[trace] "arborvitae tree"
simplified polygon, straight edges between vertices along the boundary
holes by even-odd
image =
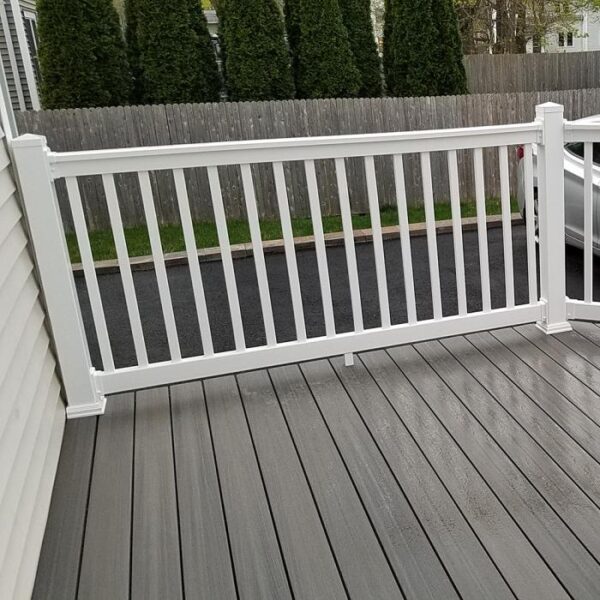
[[[198,87],[196,95],[198,101],[207,102],[216,102],[220,100],[221,90],[221,80],[212,41],[209,33],[207,21],[201,6],[198,0],[188,0],[192,28],[196,34],[198,46],[197,49],[197,64],[199,72],[198,83]]]
[[[298,54],[301,36],[300,29],[300,4],[301,0],[284,0],[284,6],[285,26],[287,34],[287,39],[291,57],[292,71],[294,81],[298,82]]]
[[[142,79],[142,72],[140,62],[140,51],[137,38],[138,30],[138,17],[139,9],[137,5],[137,0],[126,0],[124,7],[126,39],[128,58],[133,80],[131,96],[131,101],[134,105],[142,103],[143,94]]]
[[[135,100],[146,104],[196,102],[216,100],[214,76],[215,70],[215,54],[206,52],[206,39],[203,33],[200,39],[198,33],[206,26],[206,22],[191,10],[191,0],[126,0],[127,36],[135,80]]]
[[[328,98],[357,96],[361,86],[361,77],[354,60],[347,31],[344,25],[338,0],[300,0],[292,12],[297,9],[296,20],[289,23],[292,27],[290,38],[298,34],[292,28],[299,23],[299,39],[290,39],[295,44],[292,48],[296,63],[296,87],[298,96],[304,98]]]
[[[455,95],[467,93],[467,79],[463,61],[463,48],[454,4],[454,0],[439,0],[433,13],[434,21],[438,31],[438,95]]]
[[[220,0],[218,7],[223,43],[225,51],[225,73],[229,98],[234,101],[285,99],[294,97],[294,87],[288,51],[285,42],[285,32],[281,12],[275,0]]]
[[[438,94],[439,58],[438,33],[433,17],[432,0],[388,0],[386,15],[386,33],[388,37],[384,41],[384,63],[388,94],[395,96],[429,96]]]
[[[380,61],[375,40],[371,15],[370,0],[339,0],[343,21],[348,33],[351,48],[355,62],[361,77],[361,84],[358,96],[367,97],[377,97],[382,95],[382,78]]]
[[[119,105],[128,102],[131,88],[131,79],[126,52],[118,17],[111,0],[37,0],[40,69],[42,74],[41,97],[43,106],[47,109],[89,107]]]

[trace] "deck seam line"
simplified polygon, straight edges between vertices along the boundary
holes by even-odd
[[[262,466],[259,459],[254,438],[250,426],[239,383],[237,374],[233,374],[233,378],[235,382],[239,403],[241,404],[245,422],[249,435],[260,478],[276,539],[290,594],[293,600],[295,597],[295,593],[292,584],[286,559],[284,554],[279,532],[273,511],[271,500],[268,493]]]
[[[530,478],[519,466],[506,451],[503,445],[494,437],[483,423],[470,409],[462,399],[446,381],[425,356],[424,357],[415,346],[415,349],[423,359],[437,375],[437,376],[451,392],[468,413],[479,425],[485,432],[493,443],[499,448],[501,452],[514,466],[524,479],[535,491],[552,512],[553,512],[574,537],[588,553],[596,563],[600,565],[600,561],[596,556],[580,538],[549,501],[536,484],[534,484]],[[533,440],[538,446],[537,441]]]
[[[569,431],[546,410],[543,405],[539,403],[527,392],[523,388],[520,384],[510,377],[510,375],[497,367],[498,371],[501,373],[526,396],[529,400],[540,408],[555,424],[558,427],[578,446],[587,454],[600,466],[600,458],[597,458],[578,441],[570,431]],[[478,351],[477,347],[465,337],[466,340]]]
[[[463,448],[446,427],[435,411],[431,407],[402,369],[386,350],[386,352],[402,372],[410,385],[420,397],[422,401],[440,424],[478,475],[503,509],[537,554],[548,569],[554,576],[556,580],[570,598],[574,597],[558,576],[534,543],[525,532],[499,497],[494,489],[476,466]],[[443,385],[456,397],[453,391],[443,381]]]
[[[270,369],[265,369],[271,386],[277,400],[278,407],[281,413],[293,446],[304,476],[314,505],[331,553],[343,587],[347,597],[350,598],[350,594],[348,590],[346,582],[341,569],[326,526],[322,514],[321,510],[318,505],[310,479],[299,451],[286,415],[281,404],[278,392],[272,379]]]
[[[449,572],[436,547],[425,528],[421,519],[410,500],[407,496],[402,485],[391,466],[390,462],[381,448],[376,438],[364,419],[362,413],[357,407],[353,398],[346,386],[339,376],[337,371],[331,362],[331,359],[325,359],[329,362],[334,373],[344,390],[348,398],[360,420],[363,424],[369,436],[373,441],[378,451],[399,488],[409,507],[439,562],[456,592],[458,597],[462,599],[463,597],[454,580]]]
[[[204,380],[199,380],[202,388],[203,401],[205,405],[205,409],[207,417],[207,422],[212,451],[212,455],[214,463],[219,493],[219,497],[227,539],[227,543],[230,559],[234,587],[237,599],[240,600],[240,595],[233,553],[231,545],[231,534],[229,528],[228,520],[223,497],[221,480],[214,442],[214,438],[212,429],[210,413],[209,411]]]
[[[177,460],[175,450],[175,444],[173,422],[173,417],[171,391],[171,386],[166,386],[168,398],[169,410],[169,424],[171,443],[171,447],[173,466],[173,471],[175,494],[175,500],[177,511],[177,525],[178,533],[179,555],[180,570],[182,597],[185,600],[186,595],[184,571],[183,548],[181,530],[180,505],[179,492],[179,483],[177,473]]]
[[[320,407],[301,367],[301,363],[298,363],[298,369],[323,422],[336,451],[340,458],[354,490],[357,496],[371,528],[381,549],[402,597],[406,600],[406,595],[401,585],[394,568],[384,547],[379,534],[376,529],[362,497],[348,467],[345,459],[333,435],[327,422],[324,417]]]
[[[133,407],[132,447],[132,466],[130,492],[130,534],[129,563],[129,597],[131,600],[133,593],[133,548],[134,526],[134,504],[135,482],[136,432],[137,399],[137,391],[134,392]]]
[[[494,335],[492,330],[486,333],[488,333],[499,343],[503,346],[522,363],[544,381],[586,418],[588,420],[599,429],[600,434],[600,423],[586,413],[583,409],[573,402],[571,398],[561,391],[540,372],[526,362],[507,345]],[[565,369],[562,365],[558,364],[559,368],[567,373],[567,374],[572,375],[569,371]],[[599,395],[593,390],[592,390],[595,395]]]
[[[517,333],[543,353],[554,362],[562,369],[568,373],[586,387],[594,394],[598,395],[598,392],[594,389],[579,376],[564,366],[542,348],[537,345],[535,341],[530,339],[522,333],[513,327],[512,329]],[[558,338],[554,336],[554,339],[562,344],[565,348],[565,350],[572,352],[579,358],[583,358],[592,368],[600,373],[600,369],[595,365],[588,361],[580,354],[565,344]],[[591,343],[594,343],[590,340]],[[598,424],[599,428],[600,424]]]
[[[581,486],[579,482],[568,473],[560,462],[549,453],[543,444],[534,437],[520,420],[499,401],[497,395],[480,384],[500,408],[504,412],[527,434],[544,453],[548,456],[551,461],[555,463],[568,479],[572,481],[577,488],[600,510],[600,503],[595,500]],[[522,392],[529,402],[538,407],[549,420],[560,428],[569,439],[569,441],[575,444],[584,453],[596,462],[593,456],[591,455],[583,448],[561,427],[538,405],[520,388],[517,389]],[[447,351],[454,357],[464,370],[468,373],[477,381],[477,378],[452,350],[444,345],[442,340],[443,347]],[[499,369],[478,349],[473,349],[480,354],[486,360],[510,383],[516,387],[519,387],[511,380]]]
[[[83,555],[87,530],[89,509],[93,476],[95,463],[97,439],[98,434],[99,418],[95,417],[96,421],[94,429],[94,437],[90,467],[89,481],[87,487],[87,495],[84,519],[83,528],[79,552],[79,556],[77,570],[77,579],[75,589],[76,590],[75,597],[78,598],[81,579],[81,575],[83,560]]]
[[[459,504],[450,491],[434,466],[414,436],[413,433],[406,424],[373,374],[369,368],[362,359],[361,355],[357,356],[361,362],[371,378],[374,382],[409,436],[427,463],[452,502],[475,537],[504,582],[505,582],[508,588],[515,598],[518,599],[518,597],[504,574],[475,530]],[[396,367],[398,368],[396,363],[390,358]],[[407,378],[401,370],[403,377]]]

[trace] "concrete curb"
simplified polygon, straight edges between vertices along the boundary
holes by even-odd
[[[133,271],[153,270],[154,264],[151,256],[131,257],[130,262]],[[107,274],[120,272],[116,259],[97,261],[95,265],[97,274]],[[220,247],[212,247],[198,250],[199,262],[207,262],[221,260]],[[244,258],[253,256],[252,246],[250,243],[231,245],[232,258]],[[188,263],[186,252],[164,254],[166,267],[184,265]],[[284,253],[284,247],[283,240],[263,241],[263,249],[266,254]],[[325,233],[325,242],[328,247],[340,246],[344,244],[343,232]],[[314,236],[309,236],[295,238],[295,244],[296,250],[314,249]],[[354,231],[355,243],[367,243],[372,241],[372,229],[363,229]],[[382,228],[383,240],[397,239],[399,235],[399,226],[390,226]],[[421,223],[409,225],[411,237],[417,237],[426,235],[426,223]],[[445,220],[436,222],[436,230],[438,234],[452,233],[452,220]],[[462,218],[463,231],[477,230],[477,217]],[[499,214],[487,217],[488,228],[497,228],[502,226],[502,218]],[[72,265],[74,276],[83,276],[83,268],[80,262]],[[523,222],[520,213],[512,213],[511,218],[513,224]]]

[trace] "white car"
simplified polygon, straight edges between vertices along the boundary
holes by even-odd
[[[572,142],[565,145],[564,154],[565,204],[565,218],[566,224],[565,235],[567,244],[583,248],[584,200],[584,142]],[[594,143],[593,148],[594,209],[593,213],[594,225],[594,252],[600,254],[600,154],[600,143]],[[521,215],[525,218],[524,170],[523,151],[520,147],[517,152],[519,157],[518,174],[518,189],[517,198]],[[538,191],[537,182],[537,146],[533,145],[533,160],[535,211],[537,216]],[[600,123],[600,115],[580,119],[577,123]]]

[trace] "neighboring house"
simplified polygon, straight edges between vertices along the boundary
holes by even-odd
[[[600,11],[585,11],[579,17],[571,30],[558,33],[553,33],[548,35],[544,47],[541,51],[550,53],[569,52],[594,51],[600,50]],[[529,42],[527,46],[527,52],[533,52],[533,43]]]
[[[37,28],[36,5],[35,0],[0,0],[0,55],[12,106],[14,110],[40,110],[40,105],[37,86],[39,76],[39,68],[37,56]]]

